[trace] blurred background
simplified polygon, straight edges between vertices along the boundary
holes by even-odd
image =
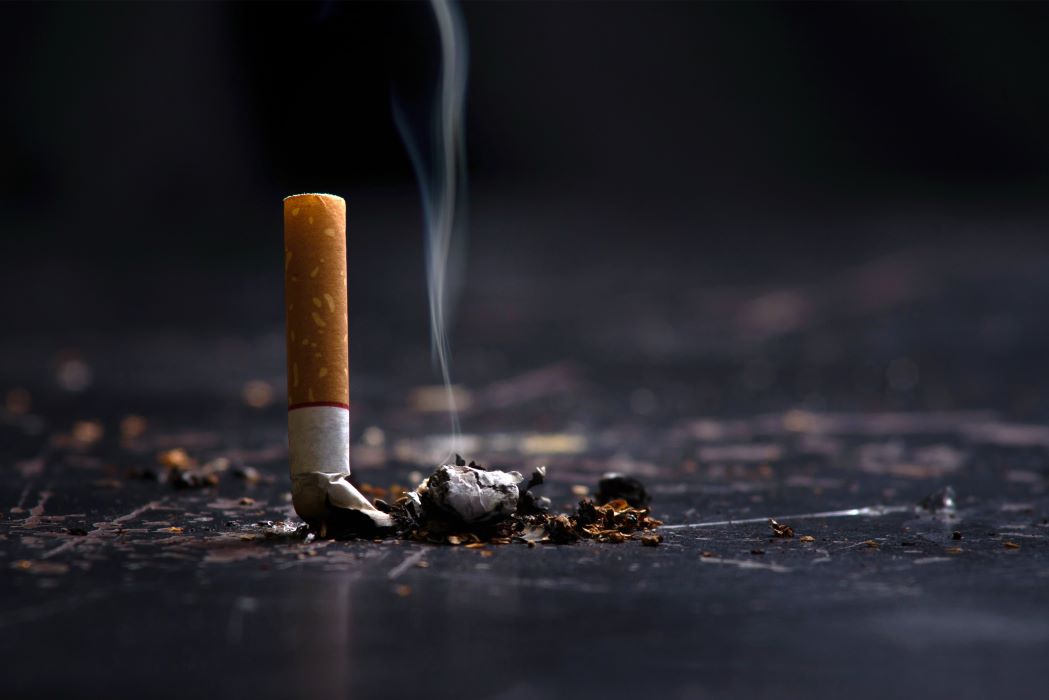
[[[1048,8],[1045,4],[519,3],[463,3],[471,50],[466,131],[470,180],[468,266],[452,336],[454,379],[474,387],[538,368],[565,367],[604,391],[596,404],[562,403],[566,418],[586,421],[605,411],[661,421],[687,412],[729,414],[800,407],[849,410],[993,408],[1014,419],[1035,420],[1046,415],[1047,213],[1044,200],[1049,152]],[[283,377],[280,199],[298,191],[331,191],[349,200],[351,349],[355,401],[364,412],[405,401],[399,388],[435,381],[430,364],[420,204],[410,163],[391,119],[391,94],[420,120],[438,74],[437,34],[428,3],[4,4],[0,11],[0,293],[0,389],[32,384],[37,392],[72,392],[117,404],[130,394],[172,401],[202,393],[238,396],[245,382],[262,376],[280,397]]]

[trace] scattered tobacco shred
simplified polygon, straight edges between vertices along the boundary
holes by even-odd
[[[620,543],[632,539],[641,539],[645,544],[643,533],[659,527],[663,523],[652,518],[647,509],[632,508],[622,500],[600,506],[589,500],[582,500],[573,514],[529,513],[517,513],[500,522],[489,524],[467,525],[437,518],[414,519],[402,501],[394,505],[393,513],[402,525],[402,536],[414,541],[461,546],[503,545],[517,542],[533,545],[540,543],[569,544],[584,539],[608,543]]]
[[[1009,549],[1020,549],[1021,545],[1017,543],[1009,541],[1003,542],[1004,548]]]
[[[790,525],[778,523],[774,518],[769,518],[769,523],[775,537],[786,538],[793,538],[795,533],[793,528]]]

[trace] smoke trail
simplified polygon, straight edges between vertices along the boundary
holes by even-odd
[[[467,48],[465,30],[461,16],[450,0],[431,0],[440,39],[441,63],[438,86],[428,122],[433,131],[420,145],[395,99],[393,106],[395,122],[410,155],[419,184],[424,214],[426,262],[433,361],[440,373],[446,390],[452,439],[451,452],[459,451],[460,433],[459,418],[451,382],[451,358],[448,329],[459,290],[464,251],[466,186],[465,147],[463,132],[463,114],[467,75]]]

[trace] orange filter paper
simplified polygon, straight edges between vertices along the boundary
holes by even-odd
[[[285,267],[288,398],[289,409],[310,406],[330,406],[349,407],[348,342],[346,239],[345,227],[346,205],[342,198],[326,194],[301,194],[284,199]]]

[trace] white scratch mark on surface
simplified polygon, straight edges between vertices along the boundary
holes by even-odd
[[[752,524],[764,524],[768,522],[770,517],[781,522],[795,520],[866,516],[873,517],[896,513],[913,512],[916,507],[908,505],[909,506],[871,506],[833,511],[783,515],[765,516],[754,518],[668,525],[664,525],[659,529],[668,530]]]
[[[388,572],[387,577],[389,580],[393,580],[400,576],[409,568],[413,566],[421,560],[425,554],[425,550],[420,550],[406,557],[403,561]]]
[[[726,559],[710,557],[705,557],[698,560],[704,564],[718,564],[735,566],[741,569],[745,569],[768,570],[777,573],[790,573],[792,569],[785,566],[750,560],[746,560]]]

